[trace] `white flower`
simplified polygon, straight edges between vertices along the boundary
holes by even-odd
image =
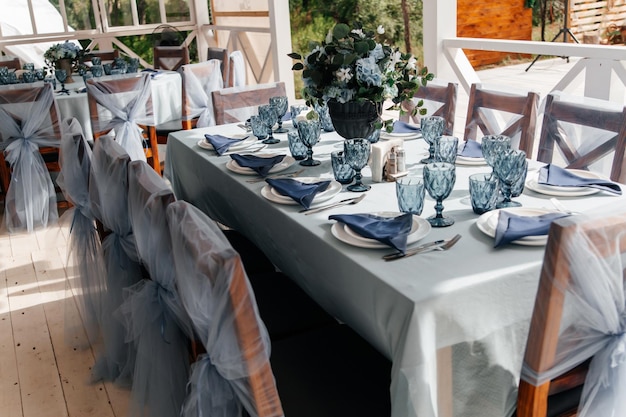
[[[361,38],[365,38],[365,35],[362,29],[353,29],[352,32],[353,33],[357,35]]]
[[[379,25],[377,29],[377,33],[382,35],[383,34],[385,33],[385,30],[383,26],[381,25]]]
[[[407,64],[407,68],[411,69],[412,70],[416,69],[417,60],[416,59],[414,56],[411,56],[408,61]]]
[[[351,69],[349,68],[339,68],[335,73],[336,78],[341,82],[347,82],[352,79],[353,75],[351,73]]]
[[[332,29],[333,28],[329,29],[328,33],[327,33],[325,41],[327,44],[332,43],[333,38],[333,34]]]

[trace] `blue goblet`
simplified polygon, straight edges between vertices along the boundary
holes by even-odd
[[[496,157],[500,154],[506,150],[511,149],[511,138],[507,136],[503,135],[487,135],[482,138],[481,142],[481,146],[484,158],[488,165],[493,168]]]
[[[70,95],[69,91],[65,87],[65,82],[67,78],[67,74],[66,70],[62,69],[55,69],[55,76],[57,80],[61,83],[61,88],[58,92],[59,94],[63,94]]]
[[[453,164],[456,162],[456,158],[458,150],[458,138],[451,136],[443,135],[435,139],[435,151],[434,158],[436,162],[445,162]]]
[[[313,146],[319,141],[321,128],[319,120],[304,120],[299,122],[297,127],[300,138],[303,144],[308,148],[307,153],[307,159],[300,161],[300,165],[307,166],[318,166],[321,162],[313,159]]]
[[[298,131],[293,130],[288,132],[288,145],[291,155],[297,160],[302,160],[306,158],[308,149],[304,144],[300,138]]]
[[[250,123],[253,135],[259,140],[263,141],[267,139],[268,135],[268,130],[266,124],[263,120],[261,116],[254,115],[250,117]]]
[[[454,224],[454,219],[450,217],[446,217],[442,215],[444,207],[442,201],[449,196],[454,186],[456,178],[455,165],[449,163],[439,162],[426,165],[423,170],[423,174],[425,187],[431,197],[436,200],[435,210],[436,214],[427,218],[432,227],[446,227]]]
[[[493,169],[503,186],[501,188],[503,199],[497,204],[497,208],[514,207],[518,207],[522,204],[511,200],[512,187],[527,170],[528,163],[525,152],[520,150],[508,149],[496,156],[494,163]]]
[[[283,118],[287,111],[288,107],[288,101],[286,96],[278,96],[269,98],[269,104],[275,108],[278,126],[276,130],[273,131],[276,133],[285,133],[289,131],[282,126]]]
[[[279,140],[273,137],[273,131],[272,127],[276,122],[276,112],[274,107],[268,104],[266,105],[260,105],[258,108],[259,115],[263,121],[268,131],[268,135],[267,139],[263,140],[263,143],[268,144],[275,144],[280,142]]]
[[[332,120],[329,113],[329,109],[327,104],[320,104],[316,101],[314,104],[314,110],[318,113],[320,120],[322,129],[327,132],[331,132],[335,130]]]
[[[361,171],[368,161],[370,153],[370,142],[366,139],[348,139],[344,141],[344,152],[347,163],[355,170],[355,183],[347,187],[347,190],[354,192],[362,192],[370,190],[371,187],[362,183],[362,176]]]
[[[434,162],[435,144],[435,140],[442,135],[445,128],[445,118],[438,116],[427,116],[421,118],[421,130],[423,138],[429,145],[429,154],[428,158],[423,159],[419,162],[426,164]]]

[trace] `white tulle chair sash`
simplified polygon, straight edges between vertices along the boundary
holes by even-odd
[[[233,87],[246,86],[246,70],[243,55],[241,51],[237,50],[232,52],[230,56],[231,73],[233,78],[231,82]]]
[[[197,64],[190,64],[183,66],[183,72],[188,115],[188,119],[198,118],[197,127],[207,127],[216,125],[211,92],[223,88],[223,81],[220,68],[221,62],[215,58],[211,60]]]
[[[6,213],[5,218],[7,229],[11,232],[25,229],[30,233],[37,227],[44,227],[57,220],[56,196],[51,178],[38,148],[42,146],[60,147],[60,127],[58,121],[51,118],[51,109],[55,106],[53,92],[50,84],[40,88],[17,88],[13,86],[0,87],[0,96],[6,96],[5,104],[0,105],[0,148],[4,151],[6,161],[10,164],[12,171],[11,179],[5,200]]]
[[[556,289],[565,293],[565,303],[555,363],[553,367],[547,371],[538,374],[524,365],[521,378],[534,385],[540,385],[569,370],[593,356],[584,385],[578,416],[583,417],[599,416],[608,417],[626,416],[626,403],[623,399],[626,391],[626,294],[624,286],[624,264],[619,248],[619,239],[623,239],[626,229],[610,240],[607,236],[605,241],[613,244],[614,251],[607,255],[598,253],[593,242],[579,228],[574,237],[564,242],[566,259],[570,265],[571,279],[566,289],[554,283]],[[624,208],[618,208],[613,214],[619,213]]]

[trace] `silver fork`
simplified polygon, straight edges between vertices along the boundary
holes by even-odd
[[[383,258],[385,261],[389,261],[412,256],[420,253],[424,253],[436,250],[443,251],[447,250],[454,246],[458,242],[462,236],[458,234],[453,237],[449,239],[433,243],[435,244],[429,244],[405,251],[405,253],[397,252],[390,254],[384,255]]]

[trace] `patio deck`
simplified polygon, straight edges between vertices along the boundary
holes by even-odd
[[[93,352],[85,337],[66,341],[64,324],[66,317],[76,317],[77,311],[73,303],[67,302],[66,297],[71,296],[67,290],[66,280],[73,277],[71,266],[66,263],[67,225],[55,226],[33,234],[8,235],[4,226],[4,219],[0,217],[0,282],[2,286],[0,297],[0,408],[3,415],[14,417],[54,417],[71,416],[126,417],[128,407],[129,391],[111,384],[89,383],[90,368],[94,361]],[[524,71],[528,63],[480,71],[479,75],[483,83],[513,85],[520,89],[535,89],[544,97],[572,66],[574,62],[558,58],[538,61],[528,72]],[[468,96],[460,88],[455,132],[462,138]]]

